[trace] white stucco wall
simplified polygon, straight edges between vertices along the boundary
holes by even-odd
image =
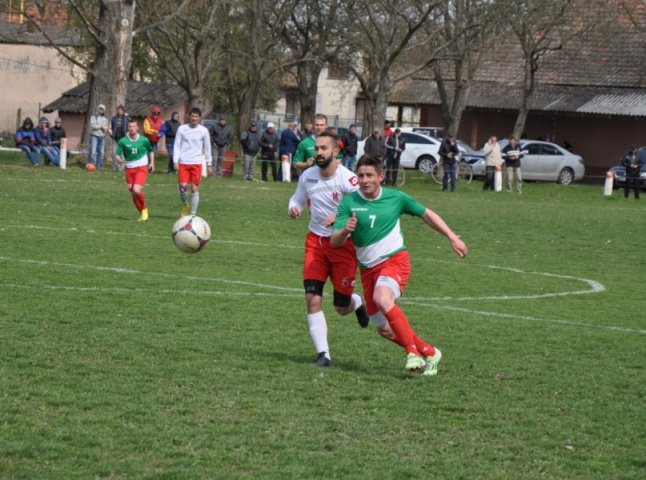
[[[72,73],[72,67],[59,56],[53,48],[44,46],[7,44],[1,44],[0,61],[0,131],[15,132],[19,108],[21,112],[21,120],[30,115],[36,124],[42,107],[55,100],[65,91],[77,86],[82,75],[77,73],[76,78]],[[52,122],[57,113],[47,114]]]

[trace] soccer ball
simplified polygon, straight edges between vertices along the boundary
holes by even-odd
[[[210,227],[206,221],[200,217],[188,215],[182,217],[176,221],[172,228],[172,239],[178,249],[186,253],[196,253],[203,249],[209,241],[211,236],[211,231]]]
[[[88,162],[85,166],[86,170],[89,172],[94,172],[96,171],[96,167],[95,164],[89,163]]]

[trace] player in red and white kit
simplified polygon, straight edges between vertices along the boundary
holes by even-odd
[[[207,128],[200,124],[202,114],[200,108],[194,107],[189,112],[189,123],[180,126],[175,137],[173,161],[175,170],[178,171],[179,194],[182,205],[181,215],[196,215],[199,203],[199,188],[201,181],[202,165],[203,157],[205,157],[209,175],[212,171],[212,160],[210,136]],[[189,207],[187,192],[189,182],[191,186],[191,201]]]
[[[337,312],[342,315],[356,312],[358,322],[363,327],[368,325],[369,319],[361,297],[353,292],[357,267],[354,247],[350,241],[342,248],[335,249],[330,246],[330,237],[338,205],[344,196],[356,190],[358,183],[356,175],[341,165],[336,158],[339,152],[336,135],[325,132],[317,136],[315,150],[316,154],[315,161],[316,165],[304,170],[299,179],[297,189],[289,201],[288,214],[291,218],[299,218],[306,206],[310,209],[309,231],[305,241],[305,254],[303,273],[309,331],[318,355],[313,365],[324,367],[332,366],[327,335],[327,324],[321,304],[324,284],[329,277],[334,288],[334,305]]]

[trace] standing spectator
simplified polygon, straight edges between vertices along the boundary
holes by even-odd
[[[514,136],[510,137],[508,145],[505,146],[502,152],[505,161],[506,171],[506,188],[508,192],[512,192],[512,184],[515,182],[518,194],[522,194],[522,185],[521,160],[523,153],[520,148],[516,139]]]
[[[122,171],[124,167],[121,163],[116,161],[116,155],[117,145],[120,139],[127,135],[128,131],[128,124],[129,118],[122,103],[116,108],[116,114],[111,118],[110,127],[110,135],[112,139],[113,153],[113,157],[115,160],[113,163],[113,171]]]
[[[356,160],[357,150],[359,138],[356,134],[356,128],[355,124],[351,124],[346,134],[343,139],[343,165],[351,171],[354,171],[354,167]]]
[[[153,148],[153,157],[156,156],[158,143],[161,137],[164,136],[164,122],[161,116],[161,111],[160,107],[155,105],[151,108],[151,112],[149,116],[145,118],[143,125],[144,131],[144,135],[150,142]]]
[[[134,119],[129,119],[127,126],[128,134],[119,140],[115,154],[115,162],[125,166],[125,175],[127,187],[131,194],[133,202],[140,214],[138,221],[143,222],[147,221],[149,217],[145,196],[143,190],[146,183],[148,172],[154,172],[155,167],[154,162],[153,148],[148,139],[138,134],[138,122]]]
[[[211,142],[208,129],[200,124],[202,112],[199,108],[193,107],[189,112],[189,123],[180,126],[177,132],[174,147],[174,167],[178,172],[179,194],[182,205],[181,216],[197,214],[200,196],[199,191],[202,169],[202,158],[205,157],[208,168],[208,174],[212,173],[212,161]],[[191,192],[190,207],[187,196],[187,191],[189,182],[191,186]]]
[[[411,328],[407,317],[397,303],[409,280],[411,271],[410,258],[400,226],[400,218],[402,214],[418,217],[431,228],[448,239],[454,252],[462,259],[468,254],[467,246],[450,228],[438,214],[422,205],[403,192],[381,187],[384,177],[381,160],[364,154],[358,162],[357,167],[360,191],[350,193],[344,197],[339,206],[330,242],[333,247],[342,247],[351,240],[355,245],[368,314],[379,333],[403,347],[407,353],[406,370],[411,371],[423,370],[423,374],[429,376],[435,375],[442,355],[439,349],[421,339]],[[384,332],[385,327],[393,332]]]
[[[56,148],[59,153],[60,158],[60,147],[61,139],[66,137],[66,132],[62,126],[62,122],[61,118],[55,118],[54,126],[50,128],[51,134],[52,145]]]
[[[385,185],[396,185],[397,181],[399,167],[402,153],[406,147],[405,142],[401,135],[401,131],[398,127],[394,132],[394,134],[388,137],[385,144],[386,150],[386,162]]]
[[[636,145],[631,145],[626,155],[621,161],[621,165],[625,167],[626,175],[624,189],[624,197],[629,199],[630,189],[632,188],[634,192],[634,199],[640,199],[640,179],[642,160],[636,150]]]
[[[484,190],[490,189],[495,190],[495,182],[494,177],[496,170],[501,168],[503,161],[500,147],[497,141],[497,136],[492,136],[484,146],[483,150],[485,159],[485,179],[483,185]]]
[[[378,128],[374,128],[372,134],[365,140],[364,149],[364,153],[367,154],[372,155],[379,158],[383,161],[384,160],[386,147],[385,146],[385,142],[383,138],[380,134],[380,130]]]
[[[281,165],[285,162],[290,165],[291,173],[291,180],[296,181],[298,176],[295,169],[292,165],[292,159],[301,140],[298,129],[298,123],[295,121],[289,122],[288,129],[283,130],[280,137],[279,152],[279,156],[281,161]],[[282,167],[279,170],[279,177],[283,180],[287,180],[282,178]]]
[[[52,145],[51,131],[48,120],[45,116],[40,118],[38,127],[35,128],[36,137],[36,141],[41,153],[45,158],[45,164],[52,164],[59,167],[59,151]]]
[[[393,131],[391,127],[391,123],[389,120],[385,120],[384,125],[384,139],[386,139],[391,136],[392,136],[394,132]]]
[[[303,138],[298,145],[297,150],[293,158],[292,164],[299,174],[304,170],[310,167],[314,163],[316,155],[316,151],[315,149],[317,136],[321,135],[327,128],[327,117],[323,114],[317,114],[315,117],[313,131],[307,138]]]
[[[323,122],[323,127],[315,142],[316,165],[303,171],[299,179],[297,188],[288,205],[288,214],[290,218],[298,219],[307,206],[310,213],[309,229],[305,241],[305,255],[303,267],[303,284],[306,297],[307,319],[311,338],[318,356],[312,364],[318,367],[331,367],[332,363],[329,349],[326,320],[322,307],[322,300],[324,285],[329,277],[334,288],[333,303],[336,310],[340,315],[346,315],[354,311],[361,326],[366,327],[369,321],[362,298],[353,292],[357,266],[354,248],[350,240],[341,248],[333,249],[330,244],[330,237],[338,206],[344,196],[358,189],[356,175],[340,165],[336,157],[339,152],[336,137],[324,131],[327,126],[327,118],[323,115],[317,115],[315,124]]]
[[[275,126],[273,122],[268,122],[266,130],[262,134],[260,138],[261,152],[261,178],[265,183],[267,180],[267,167],[270,166],[273,180],[274,182],[278,181],[276,158],[276,154],[279,144],[279,139],[277,134],[275,131]]]
[[[26,117],[21,126],[17,131],[15,137],[16,146],[22,151],[23,151],[34,168],[39,166],[40,150],[36,143],[36,134],[34,128],[33,122],[30,117]]]
[[[224,154],[227,147],[231,144],[233,135],[231,127],[228,125],[225,117],[222,114],[219,118],[218,123],[210,126],[209,131],[213,148],[213,152],[215,159],[215,177],[222,177],[222,169]]]
[[[90,120],[90,134],[89,155],[88,162],[94,164],[98,170],[103,170],[105,149],[105,136],[109,129],[108,121],[105,115],[105,107],[103,104],[99,104],[97,110]]]
[[[179,112],[173,112],[170,119],[166,121],[164,125],[165,139],[165,144],[168,156],[168,164],[167,173],[170,174],[175,173],[174,166],[173,156],[174,152],[174,144],[177,132],[181,124],[179,120]]]
[[[304,124],[304,128],[301,130],[299,135],[301,139],[304,139],[314,134],[314,125],[312,121],[308,121]]]
[[[244,173],[243,180],[250,181],[254,181],[254,174],[256,166],[256,160],[260,147],[260,134],[257,129],[256,121],[251,120],[248,129],[241,134],[240,141],[243,150],[244,160]]]
[[[459,156],[459,149],[457,145],[455,135],[449,134],[442,142],[439,152],[443,166],[443,185],[442,190],[447,191],[450,181],[450,186],[451,192],[454,192],[456,187],[456,178],[457,164]]]

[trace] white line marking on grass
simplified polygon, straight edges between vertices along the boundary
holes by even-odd
[[[241,281],[210,277],[202,277],[190,275],[179,275],[162,272],[147,272],[119,267],[112,267],[74,264],[28,259],[13,259],[8,257],[0,256],[0,261],[5,261],[29,264],[80,269],[104,271],[117,273],[121,273],[160,277],[177,279],[177,278],[189,280],[219,282],[232,285],[239,285],[292,292],[297,292],[301,293],[303,289],[277,286],[273,285]]]
[[[400,302],[412,305],[459,312],[475,315],[520,320],[552,323],[562,325],[600,329],[629,333],[646,334],[646,330],[606,325],[592,324],[567,320],[542,318],[531,316],[527,316],[477,310],[460,307],[448,306],[407,301],[402,298]]]

